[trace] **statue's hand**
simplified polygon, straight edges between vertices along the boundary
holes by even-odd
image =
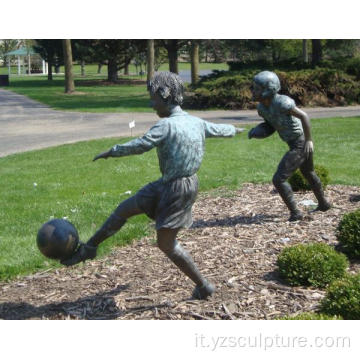
[[[304,147],[304,151],[306,155],[306,157],[308,157],[313,153],[314,149],[313,142],[311,140],[307,140],[309,141],[306,141]]]
[[[61,260],[60,263],[66,266],[71,266],[86,260],[88,259],[92,259],[96,257],[96,253],[97,247],[91,246],[81,242],[79,246],[73,255],[69,258]]]
[[[245,128],[241,128],[235,127],[235,133],[237,134],[241,133],[245,131]]]
[[[94,157],[93,161],[95,161],[102,158],[105,159],[107,159],[110,155],[110,151],[106,151],[106,152],[101,153]]]
[[[251,139],[254,135],[255,128],[254,128],[250,129],[250,131],[248,133],[248,139]]]

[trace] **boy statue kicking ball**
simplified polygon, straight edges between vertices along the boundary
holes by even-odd
[[[156,221],[157,243],[159,247],[177,267],[191,279],[196,285],[192,297],[199,299],[205,299],[215,291],[215,287],[203,277],[191,257],[178,242],[176,238],[180,229],[190,227],[192,223],[192,209],[198,190],[198,179],[196,173],[199,169],[203,158],[205,141],[205,137],[231,137],[244,129],[238,129],[231,125],[211,123],[190,115],[182,110],[180,106],[183,99],[183,84],[178,75],[168,72],[159,72],[154,75],[148,86],[152,105],[161,119],[143,136],[123,144],[113,146],[110,150],[97,155],[94,160],[144,153],[156,147],[162,177],[156,181],[147,184],[134,195],[121,203],[119,205],[101,227],[86,243],[82,243],[73,256],[69,259],[62,261],[63,264],[69,266],[95,257],[97,246],[106,239],[116,233],[124,225],[128,218],[138,214],[144,213]]]
[[[313,144],[310,129],[310,119],[306,113],[296,107],[294,100],[287,96],[278,94],[280,87],[280,83],[279,79],[275,73],[268,71],[264,71],[259,73],[254,77],[252,89],[253,99],[259,102],[257,109],[259,114],[265,121],[250,130],[248,134],[249,139],[254,138],[262,139],[271,135],[277,130],[283,141],[287,142],[289,149],[280,162],[276,172],[273,177],[273,183],[288,208],[290,212],[290,216],[289,221],[295,221],[300,220],[304,217],[298,208],[294,198],[292,189],[287,180],[298,168],[307,180],[318,201],[318,206],[316,210],[327,211],[331,206],[329,202],[325,198],[321,182],[314,170],[313,159]]]

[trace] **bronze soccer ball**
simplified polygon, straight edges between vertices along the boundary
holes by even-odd
[[[47,257],[52,259],[63,260],[71,257],[74,253],[79,243],[79,238],[78,233],[76,229],[73,224],[63,219],[53,219],[42,226],[38,232],[37,237],[37,245],[41,253]]]

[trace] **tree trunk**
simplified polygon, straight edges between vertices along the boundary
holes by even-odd
[[[169,40],[168,48],[167,49],[168,53],[169,65],[169,71],[174,73],[178,74],[178,48],[177,46],[178,40]]]
[[[85,76],[85,61],[83,60],[81,60],[81,76]]]
[[[102,64],[99,63],[98,66],[97,74],[101,74]]]
[[[198,81],[199,75],[199,46],[198,42],[192,40],[191,45],[191,83],[194,84]]]
[[[322,59],[322,49],[321,40],[319,39],[315,39],[313,40],[312,41],[312,67],[314,67],[320,63]]]
[[[307,45],[307,41],[306,39],[302,41],[302,55],[303,61],[306,65],[309,61]]]
[[[48,63],[48,80],[53,80],[53,76],[52,71],[53,64],[52,60],[49,60]]]
[[[155,59],[154,41],[153,39],[151,40],[147,40],[147,80],[149,83],[150,79],[153,77],[155,70],[154,72],[155,65],[154,67]]]
[[[118,80],[117,71],[118,73],[117,67],[117,63],[115,59],[109,59],[108,62],[108,81],[112,82],[116,82]]]
[[[128,76],[129,74],[129,63],[127,61],[127,59],[124,67],[124,75]]]
[[[75,91],[74,79],[73,75],[72,66],[72,57],[71,40],[69,39],[65,39],[67,40],[62,40],[64,57],[65,73],[65,93],[71,93]]]

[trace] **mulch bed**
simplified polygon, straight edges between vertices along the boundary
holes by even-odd
[[[313,288],[291,287],[282,282],[276,270],[277,255],[285,246],[309,242],[322,242],[332,245],[337,245],[335,231],[342,214],[360,208],[360,187],[335,185],[327,187],[326,194],[335,207],[326,212],[308,213],[303,221],[292,223],[287,222],[288,212],[271,185],[244,184],[241,189],[234,191],[218,190],[200,195],[194,207],[194,223],[191,229],[181,231],[179,237],[182,244],[192,255],[204,275],[216,285],[217,291],[209,300],[201,301],[191,299],[193,285],[156,247],[154,237],[144,238],[128,246],[115,249],[109,256],[70,268],[51,269],[29,276],[16,279],[8,283],[0,283],[0,318],[5,319],[271,319],[285,315],[317,310],[326,291]],[[297,200],[314,199],[312,192],[296,193]],[[352,263],[349,270],[353,273],[360,271],[360,263]]]

